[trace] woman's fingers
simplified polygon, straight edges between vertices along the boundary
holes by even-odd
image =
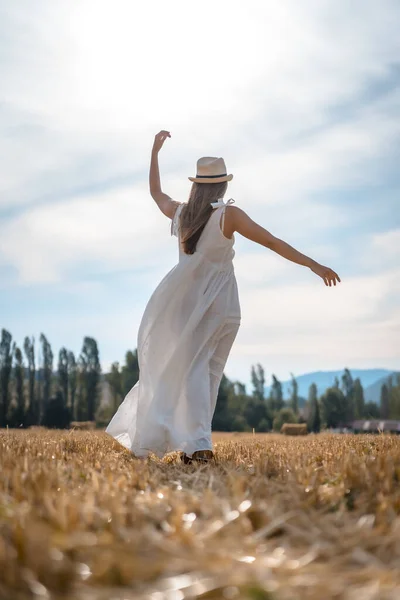
[[[330,288],[332,285],[336,286],[336,281],[340,282],[341,281],[339,277],[336,272],[335,273],[332,269],[328,269],[323,273],[322,277],[326,286],[327,284]]]
[[[171,136],[170,132],[165,130],[161,130],[157,135],[156,133],[156,137],[162,138],[171,137]]]
[[[157,152],[162,148],[164,143],[167,138],[167,137],[171,137],[171,133],[165,130],[161,130],[160,132],[155,135],[154,143],[153,147]]]
[[[161,131],[155,135],[155,143],[161,148],[167,138],[167,137],[171,137],[171,133],[165,130],[163,130]]]

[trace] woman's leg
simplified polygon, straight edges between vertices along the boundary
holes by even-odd
[[[238,332],[240,323],[236,322],[226,322],[219,333],[215,349],[209,362],[210,383],[210,413],[209,417],[210,433],[210,445],[212,445],[211,438],[211,423],[215,409],[219,387],[222,377],[224,368],[232,346]],[[209,462],[213,460],[214,456],[212,450],[202,450],[193,452],[193,459],[182,452],[181,460],[187,464],[191,464],[193,460],[201,462]]]
[[[236,320],[231,322],[227,321],[220,327],[213,338],[211,345],[206,344],[195,353],[195,349],[200,347],[203,338],[196,339],[195,331],[191,341],[195,348],[187,348],[187,356],[193,356],[182,386],[178,406],[175,407],[173,421],[169,426],[170,449],[181,448],[190,458],[195,451],[212,451],[211,423],[215,409],[218,391],[224,368],[231,348],[239,328],[239,324]]]

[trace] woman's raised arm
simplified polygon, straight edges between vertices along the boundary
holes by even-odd
[[[227,210],[227,217],[229,211],[232,229],[247,238],[274,251],[286,259],[301,265],[309,267],[312,271],[322,278],[326,286],[336,285],[336,281],[340,281],[339,276],[331,269],[318,263],[309,257],[301,253],[291,246],[282,240],[278,238],[250,218],[245,211],[237,207],[230,206]]]
[[[172,136],[169,131],[161,130],[155,137],[151,155],[151,159],[149,175],[149,181],[150,193],[153,198],[164,215],[172,219],[179,203],[172,200],[170,196],[162,192],[160,178],[158,159],[158,154],[167,138]]]

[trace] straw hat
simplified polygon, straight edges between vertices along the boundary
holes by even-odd
[[[211,157],[202,157],[197,162],[197,172],[196,177],[189,177],[190,181],[198,183],[218,183],[232,180],[233,176],[232,174],[227,175],[226,166],[223,158]]]

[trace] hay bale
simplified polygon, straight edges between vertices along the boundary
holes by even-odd
[[[287,435],[307,435],[307,425],[304,423],[298,424],[288,423],[284,423],[281,429],[281,433]]]
[[[97,427],[95,421],[84,421],[80,422],[78,421],[76,422],[72,422],[70,423],[70,427],[71,429],[84,430],[93,430]]]

